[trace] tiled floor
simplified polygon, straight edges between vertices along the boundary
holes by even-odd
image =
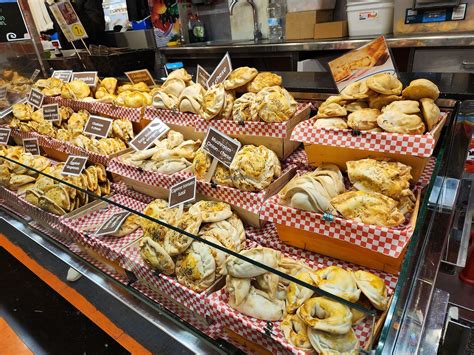
[[[7,252],[0,247],[0,335],[0,355],[23,354],[126,354],[129,353],[109,336],[37,277]]]

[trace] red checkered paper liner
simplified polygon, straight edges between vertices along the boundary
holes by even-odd
[[[429,184],[433,174],[436,165],[436,161],[437,159],[435,157],[431,157],[428,162],[423,171],[422,174],[416,184],[418,186],[422,188],[423,188]]]
[[[115,183],[111,183],[111,191],[118,193],[122,195],[130,197],[145,204],[148,204],[154,200],[154,198],[136,191],[127,186],[124,182],[119,182]]]
[[[153,186],[159,186],[166,189],[170,189],[175,184],[193,176],[192,173],[186,172],[179,172],[172,174],[165,174],[151,171],[125,163],[119,156],[109,161],[107,168],[107,170],[118,175],[126,177]]]
[[[125,211],[123,209],[113,205],[109,204],[107,206],[96,210],[91,210],[91,212],[77,218],[65,216],[60,219],[61,223],[65,226],[65,230],[77,241],[89,247],[105,258],[114,261],[120,257],[120,251],[131,243],[140,238],[143,234],[141,227],[130,234],[123,237],[103,236],[95,237],[93,234],[106,220],[116,213]],[[110,197],[110,200],[138,211],[142,212],[147,205],[129,197],[118,194]],[[92,227],[96,227],[91,231],[87,230]]]
[[[28,214],[26,210],[26,206],[23,201],[16,192],[8,189],[0,185],[0,197],[3,201],[2,203],[2,207],[6,208],[10,211],[18,215],[23,218],[27,219],[29,218]]]
[[[29,224],[33,227],[33,228],[46,235],[50,238],[64,245],[69,248],[72,245],[72,241],[66,234],[53,231],[46,228],[44,226],[37,222],[33,222]]]
[[[202,117],[198,116],[194,122],[196,131],[199,132],[207,132],[210,126],[211,126],[226,134],[240,135],[259,136],[278,138],[286,138],[288,134],[288,125],[292,118],[288,121],[276,123],[271,123],[259,121],[247,121],[243,124],[232,120],[204,120]],[[293,117],[296,117],[303,114],[303,111],[308,110],[310,106],[309,104],[302,104],[298,104],[298,108]]]
[[[84,110],[89,111],[87,112],[92,113],[92,102],[90,101],[82,101],[70,99],[66,99],[59,96],[53,97],[51,97],[45,96],[43,103],[44,104],[52,104],[56,103],[60,106],[70,107],[71,108],[75,111]]]
[[[294,228],[320,234],[331,238],[335,238],[388,256],[394,258],[398,258],[408,243],[413,232],[413,227],[409,225],[401,228],[392,228],[369,225],[335,216],[333,221],[325,221],[322,214],[296,209],[278,204],[279,196],[275,195],[266,201],[261,209],[260,216],[264,220],[285,225]]]
[[[65,142],[67,153],[71,155],[86,156],[88,157],[88,161],[94,163],[101,164],[107,167],[109,163],[113,158],[110,156],[105,155],[94,152],[89,151],[83,148],[76,146],[69,142]]]
[[[175,277],[169,276],[162,274],[158,274],[144,262],[140,254],[137,242],[121,251],[121,255],[120,262],[122,267],[134,273],[140,280],[167,295],[180,304],[192,311],[197,313],[203,317],[207,316],[209,311],[206,291],[198,293],[179,283]]]
[[[143,118],[152,121],[156,119],[160,119],[162,121],[167,124],[172,124],[182,126],[194,125],[197,120],[201,118],[201,116],[191,113],[186,113],[175,110],[158,109],[152,106],[147,106],[144,110]]]
[[[51,137],[40,134],[37,132],[25,132],[18,129],[12,129],[11,134],[13,137],[22,138],[20,139],[37,138],[38,140],[38,146],[43,147],[50,148],[62,151],[66,151],[67,143],[63,142]]]
[[[361,131],[359,135],[353,135],[353,130],[322,129],[314,128],[315,117],[298,124],[294,129],[291,136],[291,140],[301,142],[305,144],[314,144],[349,148],[387,153],[395,153],[423,157],[431,157],[436,144],[434,137],[429,133],[421,135],[413,135],[383,132],[371,132]],[[443,124],[444,120],[449,113],[443,111],[439,124]]]
[[[299,147],[283,161],[282,162],[282,168],[285,169],[292,166],[296,167],[298,169],[308,169],[309,165],[307,155],[304,149],[304,147]]]

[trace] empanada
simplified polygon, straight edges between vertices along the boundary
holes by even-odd
[[[352,128],[358,130],[365,131],[373,129],[378,127],[377,120],[378,116],[380,115],[380,111],[376,109],[366,108],[365,109],[361,109],[351,113],[348,116],[347,125]]]
[[[430,81],[426,79],[417,79],[410,82],[409,86],[404,89],[402,94],[404,98],[412,100],[419,100],[423,98],[429,98],[435,101],[439,96],[440,92],[438,88],[435,84]]]
[[[214,258],[211,252],[210,247],[203,243],[194,241],[184,254],[178,256],[176,264],[176,273],[178,281],[182,284],[196,292],[201,292],[207,289],[214,283],[216,276],[216,266]]]
[[[252,93],[245,93],[240,97],[235,100],[233,105],[232,112],[233,120],[238,122],[253,121],[258,121],[258,116],[253,116],[252,113],[251,108],[256,98],[256,94]]]
[[[202,114],[202,108],[205,92],[204,88],[199,84],[192,84],[184,89],[179,97],[178,103],[178,107],[181,112],[188,112],[200,115]]]
[[[205,120],[210,120],[216,117],[221,112],[225,105],[226,93],[223,84],[217,84],[219,85],[214,85],[209,88],[204,95],[203,105],[202,110],[202,115]]]
[[[353,273],[357,285],[362,292],[370,301],[376,309],[383,311],[387,309],[389,300],[388,296],[388,292],[385,284],[383,280],[378,276],[366,271],[360,270]]]
[[[172,78],[167,80],[166,80],[161,87],[162,91],[169,95],[179,98],[181,94],[186,87],[186,83],[181,79],[177,78]]]
[[[313,127],[317,129],[347,129],[348,127],[346,120],[342,118],[318,118],[314,123]]]
[[[214,201],[206,201],[202,200],[193,204],[189,209],[189,213],[200,216],[203,223],[217,222],[222,221],[230,217],[232,213],[230,205],[224,202]]]
[[[149,265],[160,272],[162,272],[167,275],[172,275],[175,271],[175,264],[172,259],[160,244],[154,241],[148,237],[144,237],[140,242],[140,254],[145,261]]]
[[[316,271],[316,275],[318,278],[318,287],[327,292],[352,302],[356,302],[360,296],[360,289],[359,291],[353,277],[352,272],[337,266],[330,266],[323,269]]]
[[[380,73],[367,78],[366,83],[367,87],[372,90],[378,93],[386,95],[400,95],[402,91],[402,83],[398,80],[396,76],[388,73]]]
[[[341,95],[343,99],[350,100],[355,100],[364,99],[368,97],[368,95],[369,89],[365,80],[361,80],[352,83],[347,86],[341,91]]]
[[[171,79],[179,79],[185,81],[183,82],[188,82],[192,81],[192,76],[183,68],[172,71],[171,74],[170,72],[167,78],[167,81]]]
[[[423,117],[428,131],[431,131],[436,125],[439,121],[441,112],[439,108],[432,99],[428,98],[423,98],[421,99],[420,99]]]
[[[225,265],[223,272],[224,274],[239,278],[252,278],[263,274],[267,272],[266,270],[254,265],[234,256],[229,256]],[[278,266],[281,257],[281,253],[273,249],[260,247],[250,249],[241,251],[240,254],[267,266],[274,268]]]
[[[208,172],[212,162],[211,161],[211,156],[205,152],[201,147],[196,153],[192,164],[192,169],[197,179],[201,180],[205,178]]]
[[[385,106],[395,101],[402,100],[402,96],[392,95],[385,95],[379,94],[381,95],[373,95],[369,96],[369,107],[372,108],[380,110]]]
[[[308,299],[312,297],[314,293],[314,291],[306,287],[300,285],[290,281],[288,288],[286,296],[286,309],[287,313],[291,314],[295,313],[298,308]],[[295,276],[297,279],[302,281],[310,285],[314,286],[318,285],[319,280],[315,273],[314,273],[309,270],[306,270],[299,273]]]
[[[345,107],[347,112],[355,112],[355,111],[363,109],[368,108],[368,103],[364,101],[356,101],[345,105]]]
[[[251,108],[251,115],[260,119],[265,122],[283,122],[289,120],[296,112],[298,104],[290,93],[285,89],[279,86],[271,86],[263,89],[257,94]]]
[[[226,90],[232,90],[243,86],[248,83],[257,76],[258,72],[255,68],[245,67],[239,67],[231,72],[227,79],[224,82],[224,86]]]
[[[232,187],[234,187],[231,176],[230,171],[227,167],[220,163],[218,163],[218,164],[215,171],[211,181],[217,184]]]
[[[423,134],[425,131],[425,126],[421,118],[417,115],[411,115],[405,114],[399,111],[387,111],[378,116],[377,121],[378,126],[387,132],[396,133],[415,135]]]
[[[318,109],[318,114],[317,112],[316,118],[328,118],[343,117],[347,115],[347,110],[341,105],[335,102],[327,104],[322,104]]]
[[[359,353],[359,348],[360,346],[359,341],[353,329],[351,329],[345,334],[340,335],[336,334],[331,334],[327,332],[308,328],[308,337],[311,344],[314,348],[319,354],[336,354],[355,355]]]
[[[169,94],[164,91],[157,91],[153,97],[153,106],[160,109],[175,109],[177,105],[178,99],[174,96],[171,94]]]
[[[297,315],[293,314],[289,314],[281,321],[280,327],[284,335],[286,340],[291,344],[297,348],[311,351],[312,347],[308,337],[307,331],[308,331],[307,326]]]
[[[382,108],[382,112],[393,111],[398,111],[407,114],[416,114],[420,112],[419,102],[418,101],[410,100],[402,100],[398,101],[395,101]]]
[[[279,75],[269,72],[260,72],[251,82],[247,84],[247,91],[255,93],[259,92],[263,89],[267,87],[276,86],[280,86],[282,83],[282,79]]]

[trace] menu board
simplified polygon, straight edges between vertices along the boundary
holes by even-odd
[[[27,28],[26,23],[19,5],[17,0],[0,0],[0,42],[8,42],[22,40],[30,38]]]

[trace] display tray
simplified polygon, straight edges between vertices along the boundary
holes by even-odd
[[[141,128],[146,126],[152,119],[159,118],[169,125],[171,129],[175,130],[192,139],[198,139],[203,140],[209,127],[213,127],[233,138],[237,139],[244,145],[263,145],[274,151],[281,160],[289,156],[294,150],[298,148],[299,143],[290,140],[291,134],[296,125],[309,117],[311,108],[310,104],[299,104],[296,113],[287,121],[279,123],[271,123],[256,121],[249,121],[241,124],[232,120],[205,120],[199,115],[187,113],[182,113],[177,111],[165,110],[147,107],[144,114],[144,121]]]
[[[265,224],[265,220],[261,218],[260,212],[264,202],[280,190],[283,186],[287,184],[294,175],[296,169],[293,167],[288,167],[281,175],[278,179],[274,180],[267,188],[259,192],[254,192],[242,191],[236,188],[225,186],[203,181],[198,181],[196,191],[197,195],[197,199],[205,199],[225,202],[231,205],[233,209],[243,221],[252,226],[260,227]]]
[[[129,186],[134,190],[143,194],[151,196],[155,198],[167,199],[169,194],[169,190],[173,185],[190,177],[193,176],[189,169],[184,169],[183,171],[172,174],[165,174],[151,171],[125,163],[122,159],[132,152],[131,148],[122,155],[118,156],[110,161],[106,169],[112,174],[112,181],[117,183],[121,182]]]
[[[401,267],[406,250],[415,227],[420,201],[420,190],[414,192],[417,197],[414,209],[406,225],[394,228],[370,225],[336,216],[328,216],[315,212],[301,210],[278,204],[279,196],[275,195],[265,202],[261,211],[261,218],[271,222],[275,223],[279,238],[285,243],[302,249],[308,250],[378,270],[397,274]]]
[[[224,288],[209,296],[210,310],[210,317],[216,321],[226,332],[226,336],[233,340],[232,343],[245,351],[256,350],[263,348],[272,353],[284,353],[305,354],[314,352],[306,352],[295,347],[287,342],[280,328],[280,321],[274,322],[263,321],[243,314],[228,305],[228,294]],[[316,270],[334,265],[353,270],[369,270],[340,261],[307,252],[301,253],[296,249],[292,248],[286,251],[281,250],[284,256],[298,260]],[[375,337],[380,330],[386,315],[386,311],[377,313],[374,324],[369,317],[353,327],[363,349],[368,349],[372,340],[372,333]],[[264,240],[272,237],[272,225],[268,224],[264,229],[254,229],[249,233],[249,237],[255,240]],[[390,296],[393,292],[398,278],[386,273],[373,272],[383,279],[388,290]],[[249,243],[253,248],[258,243]],[[293,254],[288,251],[294,251],[298,254]]]
[[[303,142],[309,164],[317,166],[325,162],[331,162],[336,164],[344,170],[346,161],[357,160],[372,157],[386,157],[400,162],[412,167],[412,174],[415,181],[419,179],[433,152],[449,115],[448,111],[443,113],[439,123],[429,132],[422,135],[412,135],[383,132],[367,132],[361,131],[356,134],[351,130],[314,129],[315,118],[302,122],[295,127],[291,136],[292,141]]]
[[[74,111],[85,110],[92,114],[112,118],[124,118],[134,122],[139,122],[143,115],[143,108],[134,108],[119,106],[110,103],[106,103],[98,101],[87,101],[67,99],[59,97],[44,97],[44,104],[58,103],[61,106],[71,107]]]

